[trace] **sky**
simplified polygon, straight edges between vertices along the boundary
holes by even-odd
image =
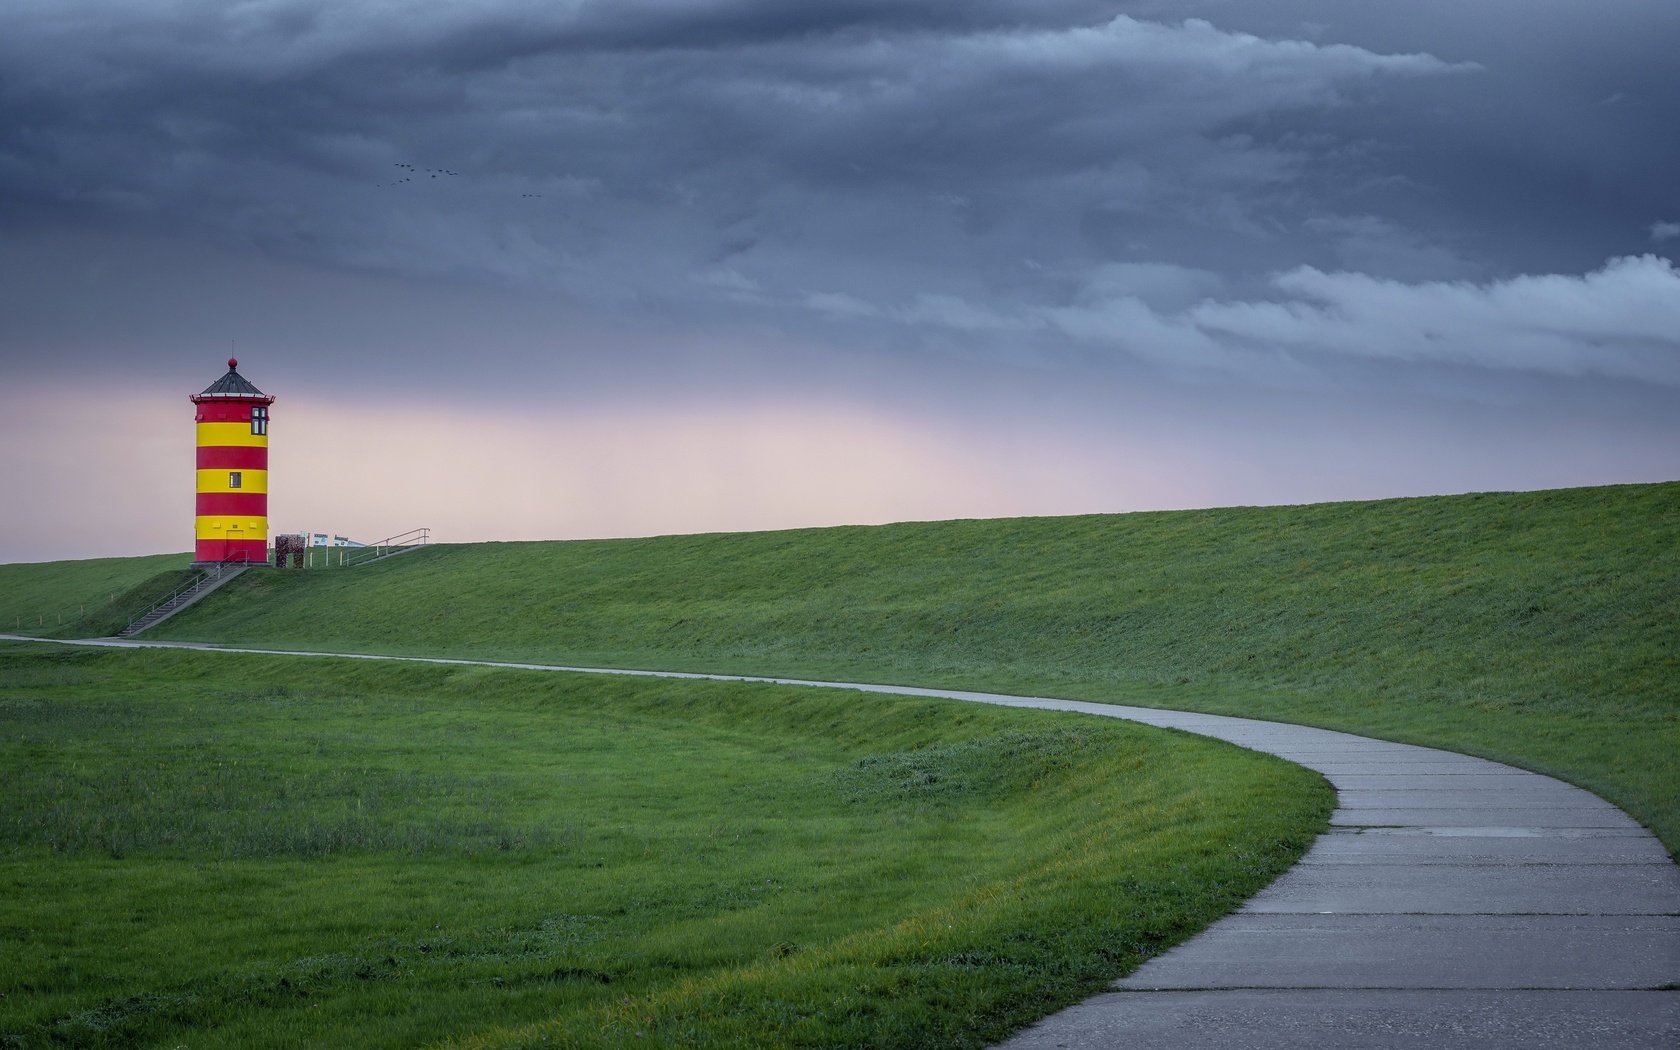
[[[1335,500],[1670,480],[1680,476],[1680,11],[1672,0],[1186,0],[803,0],[10,0],[0,8],[0,563],[190,550],[194,478],[191,395],[216,381],[236,354],[242,375],[272,395],[270,531],[320,531],[370,540],[426,525],[440,541],[578,538]]]

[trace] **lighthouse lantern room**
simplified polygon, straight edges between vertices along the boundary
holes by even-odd
[[[196,406],[197,481],[196,486],[195,563],[263,563],[267,561],[268,421],[272,396],[266,395],[237,372],[237,359],[229,358],[227,373],[191,400]]]

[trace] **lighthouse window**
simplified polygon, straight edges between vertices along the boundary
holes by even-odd
[[[242,488],[242,472],[238,471],[231,471],[229,474],[228,485],[230,489]]]
[[[252,408],[251,421],[251,433],[255,435],[267,435],[268,409],[262,406]]]

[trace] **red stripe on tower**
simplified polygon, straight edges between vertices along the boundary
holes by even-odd
[[[220,492],[199,492],[197,498],[197,512],[198,516],[241,518],[266,518],[266,493]]]
[[[268,451],[266,447],[245,446],[200,446],[197,450],[197,469],[228,469],[267,470]]]

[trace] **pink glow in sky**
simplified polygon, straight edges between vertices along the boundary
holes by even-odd
[[[1226,430],[1164,414],[1041,418],[998,411],[987,418],[884,410],[815,395],[781,404],[764,397],[721,406],[708,399],[604,402],[586,408],[530,405],[491,410],[435,402],[371,403],[268,381],[257,361],[241,370],[277,397],[271,434],[270,531],[327,531],[367,542],[424,525],[442,542],[581,538],[767,529],[928,519],[1112,512],[1248,503],[1282,503],[1494,488],[1543,487],[1640,478],[1661,466],[1655,458],[1624,454],[1628,475],[1605,479],[1601,462],[1615,448],[1640,448],[1638,432],[1599,433],[1590,442],[1566,428],[1528,447],[1523,470],[1513,472],[1507,421],[1490,417],[1481,433],[1449,428],[1418,429],[1404,419],[1349,413],[1260,427],[1237,415]],[[20,385],[0,393],[0,444],[11,450],[0,536],[0,562],[164,552],[191,548],[194,479],[192,408],[184,390],[173,395],[152,386],[95,395],[58,386]],[[1393,447],[1394,456],[1369,459],[1370,447]]]

